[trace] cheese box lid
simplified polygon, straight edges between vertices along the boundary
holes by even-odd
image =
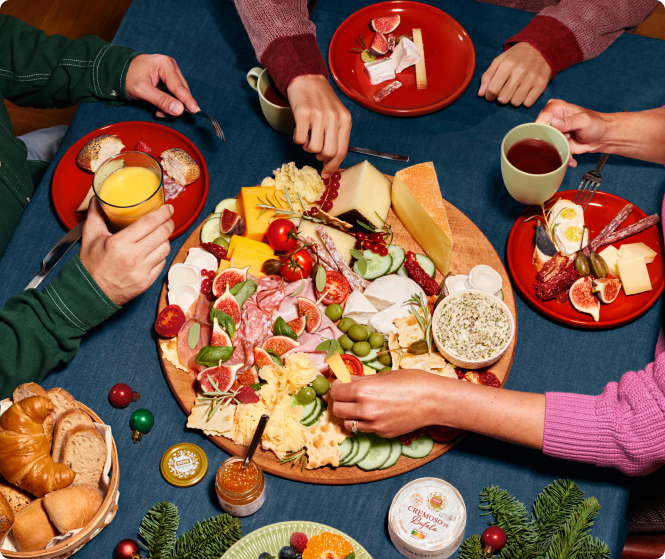
[[[191,443],[180,443],[173,446],[166,451],[162,457],[161,464],[161,472],[166,481],[172,485],[179,487],[187,487],[195,485],[201,481],[207,473],[208,467],[208,463],[207,456],[201,448]]]

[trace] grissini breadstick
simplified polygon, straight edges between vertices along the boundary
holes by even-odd
[[[333,241],[323,227],[317,227],[316,231],[339,270],[347,280],[353,290],[360,290],[361,292],[368,287],[369,281],[366,280],[355,274],[347,264],[341,254],[337,249]]]

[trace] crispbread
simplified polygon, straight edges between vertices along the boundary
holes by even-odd
[[[388,339],[388,348],[389,348],[392,361],[392,370],[396,370],[400,368],[400,364],[403,354],[403,350],[399,349],[400,347],[397,336],[394,332],[390,332]]]
[[[52,449],[52,457],[55,462],[60,462],[62,457],[63,442],[65,437],[70,430],[79,425],[84,425],[95,428],[93,422],[87,413],[77,408],[65,411],[61,415],[56,423],[56,427],[54,435],[54,441]]]
[[[77,474],[71,486],[84,485],[89,485],[97,487],[103,471],[107,455],[107,449],[105,441],[94,426],[78,425],[69,431],[63,440],[62,447],[61,461],[72,469]]]
[[[394,323],[398,330],[398,336],[399,346],[407,348],[411,343],[424,338],[424,333],[418,322],[414,314],[410,314],[406,317],[394,319]]]
[[[341,425],[330,422],[325,425],[313,427],[304,432],[305,442],[308,457],[306,469],[314,469],[326,465],[330,465],[334,467],[338,467],[341,453],[339,446],[342,441],[347,437]]]

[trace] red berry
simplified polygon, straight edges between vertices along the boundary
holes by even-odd
[[[372,246],[372,252],[376,253],[374,254],[379,254],[382,247],[378,244],[377,243],[373,243]]]
[[[483,545],[491,547],[493,552],[498,552],[507,544],[507,536],[504,530],[498,526],[491,526],[484,531],[481,540]]]
[[[314,216],[315,215],[318,213],[319,209],[319,208],[315,206],[310,209],[310,215]]]
[[[325,201],[322,206],[322,210],[326,212],[328,212],[332,209],[333,205],[331,201]]]
[[[297,553],[303,553],[308,542],[308,538],[304,533],[300,532],[294,532],[290,538],[290,545],[295,549]]]
[[[370,240],[366,240],[362,242],[361,248],[364,250],[371,250],[372,244],[373,244]]]
[[[211,291],[207,293],[206,297],[209,302],[213,302],[217,299],[216,298],[213,292]]]
[[[330,200],[335,200],[338,196],[339,195],[338,191],[334,190],[331,190],[328,194],[327,199]]]
[[[141,141],[140,141],[134,146],[134,151],[139,151],[144,153],[149,154],[151,153],[151,149],[145,142]]]
[[[207,276],[208,270],[206,269],[202,269],[201,272],[201,276]]]
[[[338,190],[340,186],[338,182],[331,182],[328,188],[332,190]]]
[[[379,251],[379,255],[383,257],[388,255],[388,249],[385,245],[381,245]]]
[[[209,270],[207,276],[210,280],[214,280],[216,274],[213,270]]]
[[[341,173],[338,171],[337,171],[331,175],[331,180],[335,181],[339,181],[341,178]]]
[[[357,240],[361,243],[365,240],[366,236],[366,234],[362,232],[359,232],[355,234]]]
[[[374,233],[373,236],[373,241],[374,243],[381,244],[383,241],[383,237],[381,233]]]

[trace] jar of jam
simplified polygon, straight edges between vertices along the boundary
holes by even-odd
[[[234,516],[243,517],[253,514],[260,509],[265,500],[265,479],[262,469],[252,460],[246,468],[242,468],[244,459],[239,457],[231,457],[222,463],[216,475],[215,482],[215,488],[220,505],[225,512]]]

